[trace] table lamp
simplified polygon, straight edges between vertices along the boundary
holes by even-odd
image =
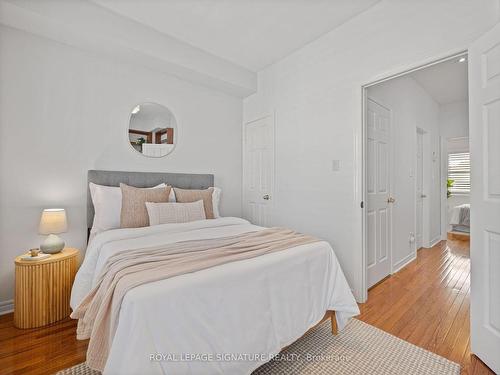
[[[65,244],[64,242],[57,234],[63,233],[67,231],[67,221],[65,209],[44,209],[41,216],[39,227],[39,234],[48,235],[44,242],[40,246],[40,250],[44,253],[52,254],[60,252],[64,248]]]

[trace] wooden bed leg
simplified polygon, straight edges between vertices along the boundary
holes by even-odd
[[[331,327],[332,333],[333,335],[337,335],[338,331],[336,318],[335,313],[335,311],[331,311],[330,320],[331,318]]]

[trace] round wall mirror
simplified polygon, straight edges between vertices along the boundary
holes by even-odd
[[[177,126],[175,118],[171,111],[167,108],[159,104],[153,103],[141,103],[133,108],[131,112],[128,131],[129,143],[135,150],[145,156],[152,157],[162,157],[167,155],[173,151],[175,147],[177,138]]]

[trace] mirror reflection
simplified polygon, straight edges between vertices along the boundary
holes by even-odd
[[[138,152],[149,157],[162,157],[167,155],[172,152],[175,147],[176,141],[176,121],[174,116],[169,109],[159,104],[153,103],[143,103],[134,107],[131,113],[128,132],[130,145]]]

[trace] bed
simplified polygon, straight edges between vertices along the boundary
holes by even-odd
[[[128,291],[119,305],[118,320],[110,339],[109,351],[103,374],[169,374],[173,373],[214,374],[248,374],[302,336],[308,330],[334,311],[337,326],[341,330],[351,317],[359,314],[359,310],[333,250],[327,242],[319,241],[240,261],[236,261],[138,286]],[[240,218],[222,217],[214,219],[175,224],[164,224],[140,228],[108,230],[95,236],[88,245],[84,261],[77,274],[71,296],[71,306],[75,310],[92,288],[110,257],[140,248],[152,248],[189,241],[219,239],[267,230]],[[89,181],[116,187],[122,180],[140,187],[153,186],[160,181],[186,188],[205,188],[213,185],[213,175],[190,175],[95,171],[89,171]],[[89,224],[93,212],[89,207]]]
[[[452,208],[454,209],[451,210],[450,223],[452,232],[458,232],[468,234],[470,233],[470,204],[463,204]]]

